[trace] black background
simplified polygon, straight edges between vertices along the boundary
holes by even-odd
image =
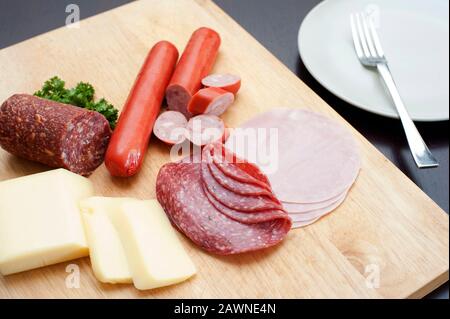
[[[418,170],[411,156],[399,121],[385,118],[357,109],[335,97],[315,81],[305,68],[300,59],[297,46],[297,33],[302,20],[313,7],[321,1],[317,0],[212,0],[239,23],[348,121],[448,213],[449,209],[449,152],[448,121],[429,123],[417,123],[418,127],[428,145],[441,164],[438,169]],[[66,17],[65,8],[70,2],[79,5],[82,19],[132,1],[125,0],[0,0],[0,48],[6,47],[39,34],[64,25]],[[448,283],[428,296],[432,298],[449,298]]]

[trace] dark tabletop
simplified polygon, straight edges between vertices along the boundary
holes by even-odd
[[[297,37],[298,29],[305,16],[320,0],[213,0],[249,32],[349,122],[411,179],[443,209],[449,213],[449,152],[448,121],[431,123],[416,123],[428,145],[441,164],[438,169],[418,170],[411,156],[399,121],[374,115],[358,109],[335,97],[319,84],[306,70],[299,56],[297,45]],[[75,1],[63,0],[0,0],[0,49],[39,34],[64,25],[67,14],[65,10],[68,3],[75,3],[79,5],[82,19],[126,3],[132,0],[79,0]],[[427,297],[434,298],[449,298],[448,282]]]

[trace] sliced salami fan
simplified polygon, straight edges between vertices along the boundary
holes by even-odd
[[[217,152],[217,142],[214,146],[215,153],[214,151],[212,154],[213,163],[221,170],[223,174],[240,182],[256,185],[266,189],[271,192],[270,184],[266,176],[264,176],[254,164],[249,163],[244,160],[238,159],[234,156],[225,155],[222,151]],[[226,149],[222,147],[222,148],[226,153]]]
[[[171,145],[180,143],[184,141],[186,137],[187,121],[186,117],[180,112],[174,111],[165,111],[159,115],[154,125],[153,132],[157,138],[166,143]]]
[[[252,195],[245,196],[235,193],[221,186],[212,176],[209,170],[206,162],[201,162],[201,170],[202,182],[205,187],[214,198],[227,207],[237,210],[250,212],[254,211],[271,210],[283,210],[281,204],[274,201],[270,198],[266,196],[250,196]]]
[[[265,188],[256,185],[244,183],[238,181],[225,175],[214,163],[209,163],[208,166],[211,174],[218,183],[225,188],[238,194],[246,196],[247,195],[262,196],[266,196],[270,198],[274,198],[273,194]]]
[[[241,86],[241,79],[239,76],[230,74],[212,74],[202,79],[202,84],[206,87],[213,87],[220,88],[231,93],[236,94],[239,90]]]
[[[233,94],[219,88],[210,87],[212,88],[205,88],[198,91],[191,99],[188,105],[188,110],[191,114],[195,115],[202,114],[207,114],[219,116],[225,112],[228,108],[234,101],[234,96]]]
[[[209,252],[217,254],[236,254],[266,248],[277,244],[284,239],[291,226],[290,218],[285,219],[280,218],[258,224],[244,224],[230,218],[218,211],[210,202],[203,191],[201,183],[201,164],[170,163],[163,166],[158,175],[156,185],[156,196],[170,219],[175,226],[195,243]]]
[[[200,146],[206,145],[212,143],[216,141],[221,141],[225,133],[225,125],[223,121],[218,117],[213,115],[198,115],[190,119],[187,125],[186,137],[194,144]]]
[[[230,218],[243,223],[247,224],[251,224],[265,222],[270,221],[281,218],[282,219],[290,219],[287,213],[280,210],[274,210],[254,212],[244,212],[235,210],[223,205],[218,201],[209,193],[205,187],[203,187],[206,196],[213,206],[220,212]]]
[[[244,195],[257,195],[266,196],[275,200],[274,196],[271,191],[267,190],[267,188],[252,184],[253,183],[244,183],[234,179],[224,174],[217,166],[213,161],[211,152],[214,150],[213,147],[206,146],[203,151],[203,160],[206,161],[211,174],[216,181],[218,183],[225,188],[238,194]]]

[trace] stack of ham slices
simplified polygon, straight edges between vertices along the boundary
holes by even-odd
[[[279,108],[256,116],[245,123],[231,135],[227,141],[226,146],[229,150],[235,152],[238,156],[258,165],[261,170],[268,176],[274,192],[292,219],[294,228],[309,225],[335,209],[344,201],[360,170],[361,162],[358,146],[352,134],[346,129],[331,119],[310,111],[299,109],[287,109]]]
[[[236,160],[235,155],[225,151],[220,143],[206,145],[201,153],[187,158],[179,162],[166,164],[161,169],[157,178],[156,190],[157,198],[166,212],[172,223],[183,233],[202,248],[210,252],[223,255],[241,253],[270,247],[282,241],[291,228],[292,222],[281,203],[274,194],[267,178],[255,165],[242,160]]]

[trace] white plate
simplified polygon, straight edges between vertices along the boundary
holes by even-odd
[[[368,111],[385,116],[397,118],[397,114],[390,98],[376,72],[365,68],[358,61],[354,51],[350,28],[349,16],[351,12],[364,11],[373,14],[390,67],[400,92],[412,118],[419,121],[436,121],[449,119],[449,0],[326,0],[314,8],[303,21],[298,36],[299,51],[305,66],[315,79],[335,95],[349,103]]]

